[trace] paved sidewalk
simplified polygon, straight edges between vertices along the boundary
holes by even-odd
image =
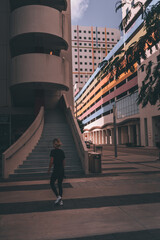
[[[55,207],[53,203],[55,198],[49,186],[49,180],[16,182],[0,182],[0,239],[9,240],[36,240],[71,239],[126,240],[160,240],[160,162],[153,156],[140,155],[136,154],[122,153],[115,159],[112,151],[103,151],[102,161],[103,174],[96,177],[73,179],[65,179],[64,184],[64,207]]]

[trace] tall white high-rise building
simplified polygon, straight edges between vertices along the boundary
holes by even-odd
[[[117,29],[103,27],[81,26],[77,26],[72,26],[72,65],[73,77],[73,81],[75,92],[82,88],[98,66],[98,65],[106,56],[116,44],[119,41],[120,37],[120,31]]]

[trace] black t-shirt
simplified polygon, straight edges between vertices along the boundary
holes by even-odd
[[[56,148],[56,149],[51,150],[50,157],[53,157],[53,160],[54,170],[63,170],[64,168],[63,162],[65,158],[65,155],[63,150],[61,149]]]

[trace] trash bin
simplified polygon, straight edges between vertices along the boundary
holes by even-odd
[[[89,152],[89,172],[94,173],[101,173],[101,154],[99,153],[93,152]]]

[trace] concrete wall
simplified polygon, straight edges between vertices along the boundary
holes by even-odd
[[[8,178],[9,174],[12,174],[17,167],[23,162],[35,146],[40,138],[42,133],[44,122],[44,108],[42,107],[38,115],[35,120],[32,124],[20,138],[8,149],[2,154],[2,174],[3,178]]]
[[[17,35],[29,32],[39,32],[52,34],[61,37],[62,37],[62,34],[64,39],[65,35],[61,33],[63,33],[62,24],[62,19],[63,17],[61,13],[57,10],[56,9],[45,6],[33,5],[29,5],[31,6],[27,6],[19,8],[12,12],[11,17],[11,22],[10,20],[11,26],[11,38]]]
[[[149,146],[156,146],[156,141],[159,141],[160,143],[160,128],[157,128],[157,132],[155,131],[157,123],[157,121],[154,121],[154,118],[159,117],[160,119],[160,112],[158,109],[158,108],[159,100],[155,106],[154,106],[149,103],[143,108],[142,107],[140,104],[140,113],[141,139],[141,144],[146,147],[146,143]],[[153,48],[153,52],[152,56],[148,50],[147,55],[147,60],[143,61],[142,64],[146,64],[146,67],[149,61],[150,61],[154,62],[153,63],[152,71],[157,61],[157,57],[160,53],[160,51]],[[140,70],[138,72],[138,84],[140,88],[142,86],[142,82],[144,79],[146,74],[146,70],[144,67],[144,71]],[[160,45],[159,43],[159,47],[160,49]],[[157,138],[158,136],[158,140]]]
[[[63,59],[57,56],[46,54],[35,53],[31,54],[26,54],[18,56],[13,58],[11,64],[11,86],[16,85],[14,84],[31,83],[36,83],[38,82],[46,84],[49,83],[55,84],[62,85],[67,88],[69,87],[68,84],[67,80],[65,76],[66,72],[65,71],[65,65]]]

